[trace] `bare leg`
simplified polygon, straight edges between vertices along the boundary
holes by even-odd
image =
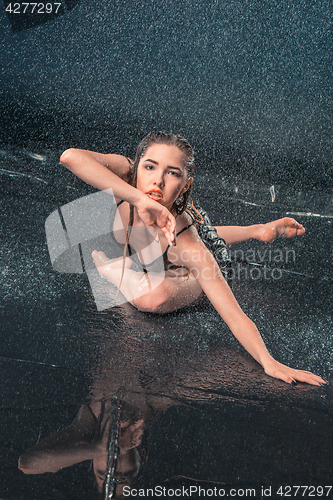
[[[305,228],[294,219],[288,217],[284,217],[284,218],[264,224],[261,232],[260,233],[260,240],[267,243],[271,243],[273,241],[277,238],[290,238],[303,235],[305,232]]]
[[[106,257],[105,253],[94,250],[92,253],[93,260],[100,275],[105,278],[118,288],[128,301],[130,301],[134,299],[141,287],[146,287],[147,283],[144,272],[136,272],[130,269],[133,263],[128,257],[123,258],[109,259]]]
[[[141,311],[154,312],[161,314],[165,314],[188,306],[194,303],[200,296],[203,292],[201,287],[195,277],[190,273],[188,277],[170,278],[166,277],[160,285],[154,290],[142,296],[136,301],[132,304]]]
[[[125,267],[123,270],[123,258],[109,260],[103,252],[94,251],[92,254],[93,260],[100,275],[104,277],[118,288],[128,301],[139,310],[147,312],[153,312],[164,314],[187,306],[193,303],[201,295],[202,290],[199,284],[192,274],[190,273],[189,277],[163,277],[163,280],[159,274],[139,272],[130,269],[132,262],[127,256],[125,259]]]
[[[264,224],[257,224],[249,226],[216,226],[216,229],[220,237],[224,239],[227,245],[230,245],[254,239],[268,243],[272,242],[277,238],[282,237],[287,238],[291,238],[295,236],[299,236],[305,233],[305,228],[294,219],[285,216],[284,218]]]

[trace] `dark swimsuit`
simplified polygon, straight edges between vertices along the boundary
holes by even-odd
[[[154,272],[155,268],[160,268],[161,259],[163,259],[163,264],[164,270],[173,270],[178,269],[186,267],[184,266],[179,266],[172,263],[168,258],[168,252],[171,245],[168,245],[162,255],[157,258],[148,264],[146,262],[143,267],[143,265],[138,259],[137,254],[132,248],[128,242],[128,254],[141,268],[145,272],[151,271]],[[195,225],[195,221],[194,221],[182,229],[176,234],[176,238],[182,233],[194,225]],[[121,200],[117,205],[118,208],[125,200]]]
[[[188,204],[187,211],[193,219],[193,222],[187,225],[176,234],[176,238],[181,234],[191,227],[195,226],[201,239],[210,252],[212,253],[222,273],[227,277],[230,269],[230,260],[226,243],[217,233],[216,229],[212,225],[206,212],[202,208],[198,208],[195,210]],[[128,243],[128,254],[141,268],[144,272],[153,271],[156,266],[161,267],[161,259],[163,259],[164,270],[186,269],[186,266],[179,266],[171,262],[168,258],[168,251],[171,245],[168,245],[162,255],[148,264],[145,263],[144,268],[137,255]],[[197,214],[198,212],[202,218],[203,222],[199,222]],[[118,208],[125,200],[121,200],[117,205]]]
[[[196,209],[200,214],[203,220],[203,224],[198,223],[196,226],[199,235],[206,247],[211,252],[215,259],[222,273],[226,279],[231,280],[231,261],[228,250],[225,240],[218,235],[216,228],[212,225],[210,220],[206,212],[201,208],[196,207]],[[189,211],[193,210],[191,206],[189,206]]]

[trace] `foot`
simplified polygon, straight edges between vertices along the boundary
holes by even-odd
[[[94,250],[92,253],[92,257],[95,265],[96,265],[97,270],[101,276],[107,279],[112,282],[113,280],[109,278],[112,277],[112,273],[118,274],[119,270],[123,270],[124,258],[120,257],[112,259],[107,258],[104,252]],[[131,259],[125,256],[125,268],[131,268],[132,263]]]
[[[284,218],[274,221],[268,223],[263,225],[260,230],[258,239],[264,242],[269,243],[273,242],[277,238],[291,238],[295,236],[299,236],[305,233],[305,228],[294,219],[288,217],[284,217]]]

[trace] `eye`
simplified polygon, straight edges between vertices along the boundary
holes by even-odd
[[[181,177],[181,175],[178,171],[170,170],[169,173],[170,174],[173,176],[180,177]]]
[[[106,471],[98,470],[96,472],[98,477],[99,477],[100,480],[104,481],[106,473]]]
[[[154,168],[154,166],[149,164],[147,164],[146,166],[145,164],[145,169],[149,170],[153,170]]]

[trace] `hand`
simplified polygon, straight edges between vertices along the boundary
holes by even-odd
[[[327,384],[322,378],[307,371],[294,369],[291,368],[278,362],[272,358],[272,360],[265,364],[264,369],[265,373],[270,376],[275,378],[280,379],[288,383],[295,384],[297,383],[297,381],[313,385],[325,385]]]
[[[120,426],[119,447],[123,452],[132,448],[136,447],[140,445],[145,426],[144,420],[140,419],[132,424],[128,421],[121,421]]]
[[[151,227],[156,225],[162,230],[166,237],[169,245],[171,246],[175,245],[175,234],[176,222],[174,217],[167,208],[155,201],[144,195],[136,205],[137,212],[139,217],[146,227]]]

